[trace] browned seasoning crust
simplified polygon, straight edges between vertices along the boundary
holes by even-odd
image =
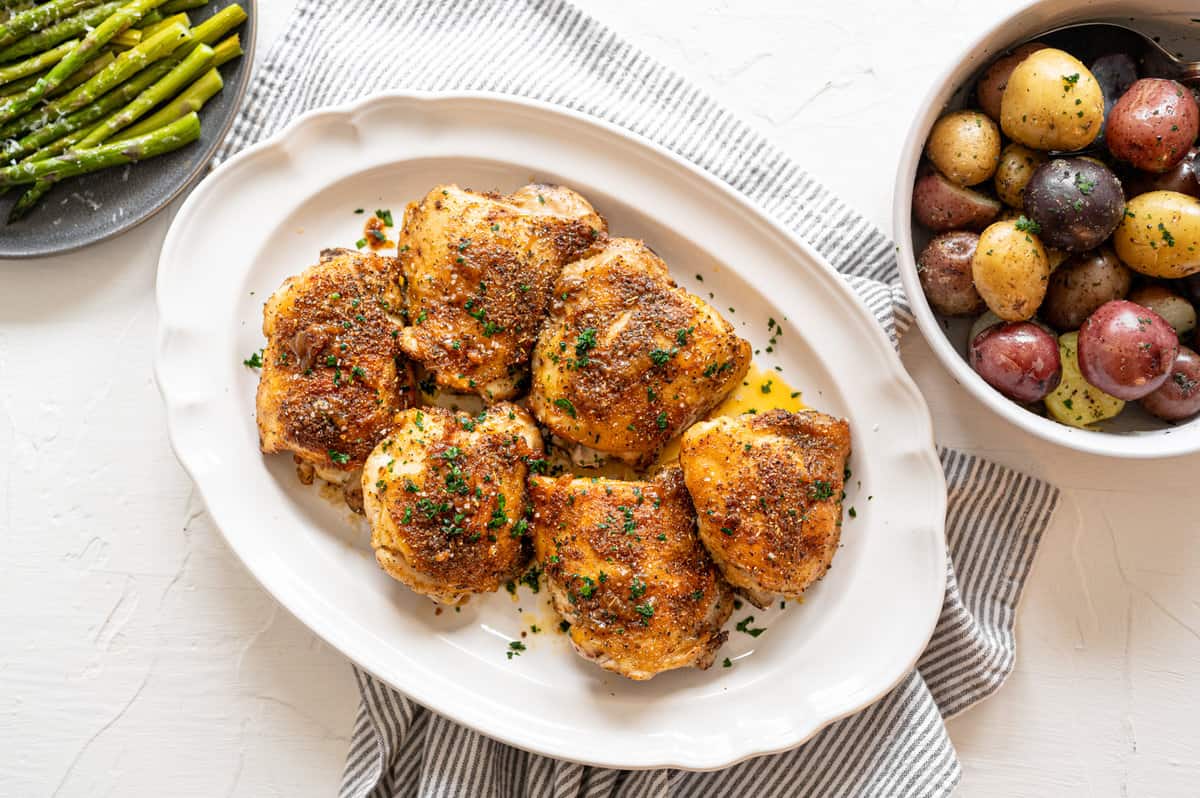
[[[437,407],[413,408],[398,415],[393,432],[373,450],[362,473],[362,486],[366,515],[372,526],[371,543],[380,565],[389,575],[441,603],[462,604],[474,593],[491,592],[521,571],[529,557],[526,479],[530,461],[543,457],[541,437],[528,413],[515,405],[500,402],[476,416]]]
[[[850,432],[848,422],[812,410],[795,413],[775,409],[766,413],[717,418],[694,425],[682,438],[680,460],[687,487],[697,508],[700,537],[729,582],[760,608],[775,594],[794,600],[827,572],[838,545],[842,520],[842,502],[846,463],[850,453]]]
[[[527,380],[529,357],[555,281],[564,264],[593,250],[605,238],[606,221],[577,193],[560,186],[530,185],[508,195],[475,192],[452,185],[435,186],[419,203],[409,203],[399,238],[401,266],[406,285],[406,306],[409,323],[400,340],[404,351],[436,374],[437,384],[452,391],[477,393],[489,401],[516,397]]]
[[[719,630],[732,611],[732,594],[696,536],[694,512],[678,468],[668,468],[651,481],[531,477],[530,494],[534,509],[532,527],[536,558],[546,573],[554,607],[570,624],[569,637],[577,652],[604,668],[636,680],[648,679],[662,671],[689,666],[708,668],[727,634]]]
[[[290,451],[329,481],[339,481],[362,465],[369,451],[388,433],[395,413],[411,404],[415,391],[410,365],[399,349],[401,297],[398,282],[399,266],[396,259],[346,250],[325,250],[321,262],[286,280],[264,305],[263,332],[267,340],[256,402],[261,451],[266,453]]]
[[[674,284],[664,262],[639,240],[612,238],[601,253],[566,266],[560,277],[533,356],[533,382],[530,405],[535,416],[561,438],[642,466],[648,465],[665,443],[717,404],[742,379],[750,365],[751,347],[713,307]]]

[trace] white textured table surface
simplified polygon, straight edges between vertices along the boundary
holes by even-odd
[[[120,239],[65,259],[0,263],[0,530],[0,795],[322,796],[334,794],[357,700],[349,666],[263,593],[227,550],[170,452],[150,367],[155,319],[152,297],[155,260],[170,217],[165,214]],[[1064,502],[1038,556],[1020,615],[1018,664],[1010,682],[995,698],[949,724],[966,770],[960,794],[971,796],[1195,796],[1200,777],[1200,496],[1195,486],[1200,457],[1128,467],[1043,446],[982,410],[943,372],[916,332],[905,340],[904,359],[930,401],[941,441],[1040,475],[1064,487]],[[732,0],[580,0],[580,5],[753,121],[850,202],[888,230],[895,159],[910,117],[937,72],[956,54],[959,41],[1005,13],[1000,5],[932,0],[737,3]],[[261,0],[263,52],[282,30],[294,0]]]

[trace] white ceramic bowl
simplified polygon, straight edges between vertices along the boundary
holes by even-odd
[[[921,330],[940,361],[975,398],[1018,427],[1045,440],[1085,452],[1123,458],[1151,458],[1175,456],[1200,451],[1200,419],[1173,426],[1153,418],[1131,402],[1119,416],[1092,429],[1073,428],[1043,417],[1008,399],[989,386],[970,368],[965,355],[966,340],[972,319],[942,319],[929,307],[919,281],[915,257],[931,236],[913,222],[911,211],[912,188],[925,142],[934,121],[947,109],[965,105],[979,73],[997,56],[1017,44],[1062,25],[1094,21],[1111,21],[1162,37],[1163,45],[1190,58],[1200,59],[1200,47],[1196,39],[1196,0],[1125,0],[1102,2],[1079,0],[1041,0],[1025,6],[964,46],[962,56],[950,65],[934,85],[912,125],[901,154],[894,196],[894,229],[902,280]]]

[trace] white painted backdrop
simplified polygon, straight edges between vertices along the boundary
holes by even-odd
[[[121,238],[69,258],[0,264],[0,618],[0,795],[324,796],[334,793],[357,701],[348,665],[266,596],[226,549],[169,450],[151,368],[155,315],[152,296],[155,263],[169,213]],[[1195,796],[1200,782],[1200,458],[1128,466],[1051,449],[984,412],[934,361],[918,332],[905,340],[903,357],[931,403],[940,441],[1038,474],[1064,487],[1063,506],[1041,549],[1021,611],[1017,671],[998,696],[949,724],[966,769],[962,796]],[[841,0],[835,3],[714,0],[578,0],[580,5],[753,121],[840,194],[887,230],[894,165],[908,120],[934,77],[967,38],[1007,12],[1006,4],[940,0]],[[295,0],[261,0],[261,53],[281,33]]]

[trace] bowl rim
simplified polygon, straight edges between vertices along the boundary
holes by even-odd
[[[1159,430],[1125,433],[1116,433],[1072,427],[1041,416],[997,392],[973,370],[948,337],[929,304],[919,280],[912,231],[912,189],[928,133],[966,77],[996,55],[1037,34],[1015,38],[1004,33],[1021,19],[1033,17],[1038,21],[1032,30],[1049,30],[1066,20],[1051,22],[1045,14],[1034,15],[1029,12],[1056,4],[1056,0],[1033,0],[997,21],[967,43],[952,62],[942,68],[929,91],[925,94],[902,145],[893,196],[893,236],[896,243],[900,277],[918,327],[942,366],[976,399],[1004,419],[1042,440],[1084,453],[1127,459],[1161,459],[1200,452],[1200,420]],[[1075,15],[1086,20],[1085,9],[1074,8],[1059,16]]]

